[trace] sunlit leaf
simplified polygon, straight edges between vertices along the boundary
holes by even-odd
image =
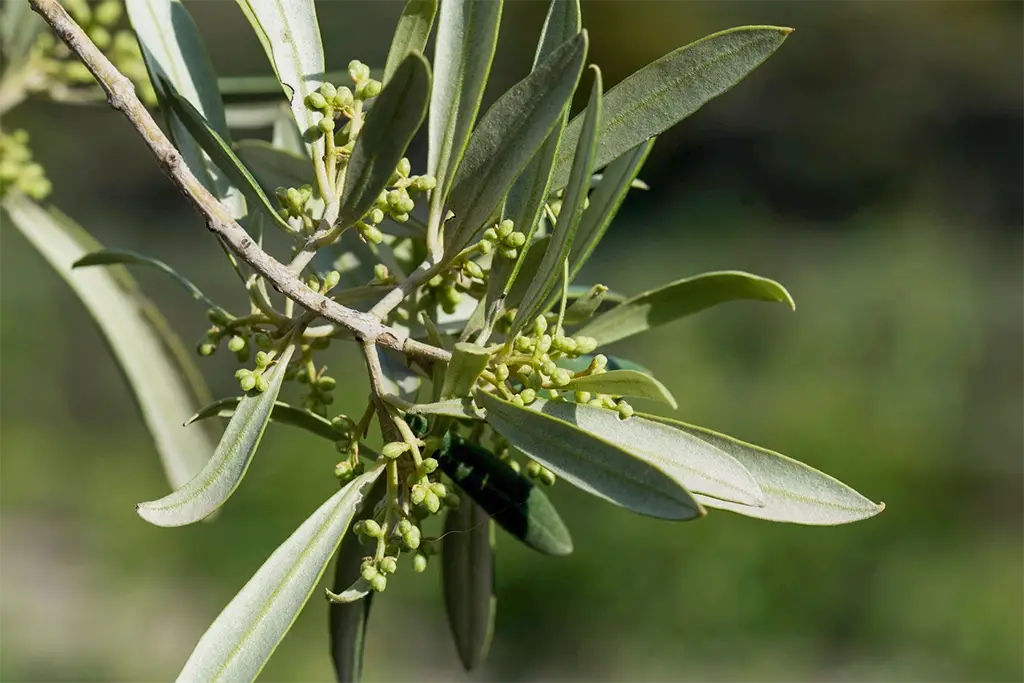
[[[440,395],[441,400],[468,396],[477,379],[486,366],[490,356],[488,352],[478,345],[465,342],[455,344],[444,378]]]
[[[308,600],[372,484],[380,475],[383,468],[375,467],[345,486],[319,507],[271,556],[225,608],[202,637],[176,680],[209,682],[250,681],[255,679]]]
[[[450,254],[455,254],[470,242],[499,204],[516,178],[546,140],[570,102],[582,71],[587,49],[587,40],[585,31],[567,40],[526,77],[503,94],[485,114],[473,132],[455,177],[448,201],[448,208],[455,214],[445,226],[446,248]]]
[[[434,75],[430,101],[428,162],[427,170],[438,182],[431,196],[430,211],[435,220],[439,217],[457,168],[461,160],[480,106],[496,46],[502,7],[502,0],[448,0],[440,6],[433,66]]]
[[[264,373],[270,386],[266,391],[245,396],[238,405],[213,455],[200,472],[185,485],[161,499],[138,504],[135,509],[142,518],[158,526],[182,526],[201,520],[223,505],[240,483],[256,451],[268,423],[284,378],[285,369],[294,351],[294,345],[289,345],[275,360],[275,364]]]
[[[722,271],[703,274],[677,281],[632,297],[615,308],[596,318],[579,330],[578,334],[594,337],[600,345],[611,343],[693,314],[722,303],[738,300],[754,300],[784,303],[795,310],[795,304],[786,289],[780,284],[772,280],[740,271]]]
[[[81,268],[91,266],[126,265],[140,265],[154,268],[168,275],[184,289],[195,299],[204,303],[210,308],[223,312],[224,310],[203,293],[196,285],[162,261],[129,251],[108,249],[87,254],[73,264],[71,268]]]
[[[635,370],[621,369],[598,374],[593,374],[575,378],[565,389],[570,390],[629,397],[644,398],[668,403],[673,408],[677,408],[676,401],[667,388],[660,382],[650,375]]]
[[[87,232],[67,217],[55,211],[49,211],[22,196],[11,194],[4,198],[2,205],[14,225],[70,286],[91,314],[123,371],[158,451],[168,480],[175,489],[185,484],[201,470],[214,446],[205,430],[184,430],[181,425],[198,407],[211,399],[201,375],[173,329],[141,292],[134,280],[122,266],[73,272],[72,265],[87,254],[102,248]]]
[[[578,324],[589,320],[603,303],[608,293],[608,287],[599,284],[591,287],[582,296],[575,298],[565,311],[564,323],[568,325]]]
[[[479,420],[483,419],[483,413],[473,403],[472,399],[450,399],[405,407],[405,411],[410,414],[431,415],[438,415],[463,419],[465,418]]]
[[[313,0],[236,0],[256,33],[287,96],[295,121],[304,136],[324,115],[306,106],[306,98],[322,84],[325,74],[323,49]],[[321,136],[314,143],[307,142],[307,153],[314,159],[321,159],[324,153],[324,143]]]
[[[765,505],[753,507],[720,500],[706,496],[697,497],[706,506],[765,520],[812,525],[835,525],[853,522],[873,516],[884,510],[886,505],[874,503],[840,481],[805,464],[764,448],[744,442],[716,432],[659,416],[651,415],[645,417],[666,424],[702,440],[729,454],[745,466],[764,491]]]
[[[243,194],[253,206],[261,209],[265,217],[285,232],[292,232],[292,228],[279,214],[264,192],[255,178],[236,155],[229,145],[210,125],[198,110],[189,102],[173,91],[173,87],[167,84],[166,89],[170,105],[193,137],[214,162]]]
[[[620,419],[616,411],[586,405],[538,399],[529,409],[572,425],[608,442],[659,469],[684,486],[690,493],[710,495],[725,500],[756,506],[764,504],[764,496],[752,475],[734,458],[727,453],[701,440],[657,422],[637,416],[624,420]]]
[[[547,415],[536,407],[520,407],[482,392],[477,392],[477,402],[486,409],[488,424],[518,449],[543,465],[569,483],[587,492],[638,513],[666,519],[687,520],[703,516],[703,510],[683,485],[660,468],[661,464],[654,465],[613,443],[569,422]]]
[[[601,168],[650,138],[660,134],[699,109],[702,105],[733,87],[779,48],[793,29],[773,26],[747,26],[716,33],[674,51],[640,69],[609,91],[604,103],[604,112],[594,167]],[[584,125],[584,111],[572,120],[565,130],[557,157],[551,187],[557,190],[568,182],[576,142]]]
[[[596,189],[589,196],[589,206],[584,210],[569,258],[570,273],[569,280],[573,281],[604,235],[619,209],[655,142],[655,138],[651,138],[618,158],[608,167]]]
[[[275,401],[271,411],[270,418],[273,422],[301,428],[315,435],[333,442],[342,438],[343,434],[338,431],[328,419],[310,411],[279,401]],[[233,417],[239,404],[246,397],[229,397],[214,402],[201,409],[184,422],[186,426],[195,422],[214,417],[227,418]]]
[[[459,485],[460,491],[471,498],[479,505],[508,533],[533,549],[548,555],[561,556],[570,554],[573,549],[570,533],[545,493],[529,479],[484,449],[468,444],[460,444],[439,457],[440,468]]]
[[[409,401],[415,400],[423,378],[406,365],[405,357],[388,349],[380,349],[379,354],[382,370],[382,381],[385,391]]]
[[[404,7],[393,36],[391,45],[384,69],[382,83],[386,85],[409,54],[414,53],[424,53],[437,10],[437,0],[408,0]]]
[[[380,193],[384,189],[426,114],[430,88],[430,70],[426,60],[418,53],[411,53],[406,57],[376,100],[357,139],[347,166],[339,220],[342,225],[350,225],[361,218],[375,203]]]
[[[445,525],[445,534],[442,543],[442,573],[444,597],[449,624],[461,662],[467,670],[473,670],[485,659],[492,639],[496,607],[496,597],[494,591],[494,525],[485,511],[468,497],[463,497],[458,508],[448,512]]]
[[[534,275],[513,322],[510,334],[514,335],[544,310],[546,301],[562,274],[578,227],[589,188],[598,131],[600,127],[602,106],[602,79],[600,69],[592,65],[594,79],[582,134],[578,136],[571,174],[560,212],[542,260]]]

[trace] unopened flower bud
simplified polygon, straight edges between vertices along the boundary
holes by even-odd
[[[410,447],[408,443],[404,442],[391,442],[384,445],[381,452],[383,456],[389,459],[396,459],[409,450]]]
[[[334,470],[334,476],[340,480],[347,481],[353,474],[353,467],[349,461],[342,461],[337,463]]]
[[[489,228],[483,232],[483,238],[492,242],[500,241],[498,235],[494,228]]]
[[[359,83],[370,77],[370,71],[369,67],[358,60],[351,60],[348,66],[348,73],[354,82]]]
[[[413,571],[417,573],[421,573],[425,571],[428,564],[428,560],[427,556],[421,553],[416,553],[413,557]]]
[[[433,514],[439,511],[441,504],[440,498],[432,491],[428,490],[425,494],[423,504],[429,512]]]
[[[542,467],[539,476],[539,480],[543,485],[547,486],[551,486],[555,483],[556,479],[554,473],[546,468]]]
[[[508,379],[509,375],[509,369],[507,365],[502,363],[495,367],[494,372],[495,377],[498,382],[503,382]]]
[[[483,255],[489,254],[493,248],[493,243],[488,240],[481,240],[477,246],[477,250]]]
[[[499,254],[504,258],[508,260],[515,260],[518,256],[518,250],[514,248],[503,247],[499,247]]]
[[[336,109],[347,109],[353,104],[354,96],[351,90],[347,86],[337,87],[332,103]]]
[[[433,190],[436,186],[436,179],[430,175],[422,175],[414,178],[410,186],[416,191],[423,192]]]
[[[378,576],[379,573],[376,567],[370,562],[365,562],[361,565],[360,574],[363,579],[369,582]]]
[[[551,376],[552,381],[556,386],[561,387],[567,386],[572,380],[572,376],[570,372],[563,368],[558,368]]]
[[[329,82],[323,82],[319,88],[319,91],[327,101],[331,101],[336,96],[337,92],[336,86]]]
[[[531,388],[526,388],[519,394],[525,405],[529,405],[533,403],[536,399],[536,391]]]
[[[419,505],[424,502],[427,490],[423,485],[416,485],[411,489],[410,496],[410,500],[413,505]]]
[[[518,248],[524,246],[526,242],[526,237],[524,233],[520,232],[513,232],[505,238],[504,243],[510,247]]]
[[[382,87],[381,82],[374,79],[369,79],[357,87],[357,97],[364,100],[376,97],[381,93]]]
[[[433,458],[427,458],[422,461],[421,465],[424,474],[428,474],[432,473],[437,470],[439,464],[437,460]]]
[[[325,134],[329,134],[333,132],[335,128],[335,122],[333,118],[329,117],[324,117],[319,120],[317,124],[319,130]]]
[[[535,461],[531,460],[527,463],[526,470],[526,475],[530,478],[537,478],[540,474],[542,468],[540,464]]]
[[[326,291],[335,288],[340,282],[340,272],[333,270],[327,273],[324,277],[324,290]]]
[[[317,388],[319,391],[326,392],[332,391],[336,385],[336,379],[330,376],[323,376],[318,380],[317,384]]]
[[[597,339],[587,336],[579,335],[574,338],[576,346],[576,352],[581,355],[592,353],[597,348],[598,344]]]
[[[617,409],[621,420],[625,420],[629,418],[633,415],[634,411],[631,405],[624,401],[619,401],[617,405]]]
[[[246,345],[246,339],[236,335],[232,336],[228,342],[227,347],[230,351],[236,353],[243,350]]]
[[[307,106],[314,110],[323,110],[327,108],[327,102],[322,94],[318,92],[314,92],[307,95],[306,102]]]
[[[439,482],[434,482],[429,485],[430,490],[439,498],[444,498],[447,494],[447,487],[443,483]]]
[[[508,219],[504,219],[499,224],[496,230],[497,237],[501,240],[503,240],[509,236],[514,230],[514,224],[512,220]]]
[[[403,156],[399,161],[396,167],[396,172],[402,177],[408,177],[411,170],[411,165],[409,159]]]
[[[371,587],[374,591],[378,593],[382,592],[386,589],[387,581],[386,576],[379,574],[369,581]]]
[[[390,556],[385,556],[380,562],[379,567],[381,573],[388,574],[394,574],[397,570],[397,558]]]
[[[255,387],[258,392],[263,393],[269,390],[269,381],[264,374],[260,373],[261,374],[255,375],[256,383]]]
[[[481,280],[485,277],[482,268],[475,261],[466,261],[462,267],[463,272],[469,277]]]

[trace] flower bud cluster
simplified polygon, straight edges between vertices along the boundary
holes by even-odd
[[[27,132],[19,129],[9,133],[0,131],[0,197],[12,189],[20,192],[34,199],[41,200],[50,194],[52,187],[41,165],[33,161],[31,151],[28,146],[29,136]]]
[[[486,230],[480,243],[489,245],[482,248],[478,247],[482,253],[487,253],[493,248],[497,248],[497,252],[501,257],[511,260],[518,258],[519,250],[526,244],[526,237],[524,233],[515,231],[513,222],[509,219],[503,219],[495,226]]]
[[[312,234],[315,230],[315,222],[308,208],[313,196],[313,188],[309,184],[298,187],[276,187],[275,194],[281,207],[278,211],[279,215],[285,220],[294,219],[293,227],[297,226],[306,235]]]

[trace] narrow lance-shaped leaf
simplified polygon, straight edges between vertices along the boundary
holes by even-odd
[[[484,510],[468,497],[463,497],[458,508],[448,512],[445,525],[445,534],[442,543],[442,573],[444,597],[449,624],[461,662],[467,670],[474,670],[486,657],[492,637],[496,610],[496,597],[494,591],[494,525]]]
[[[401,63],[412,53],[423,53],[429,37],[437,10],[437,0],[408,0],[404,7],[394,34],[388,56],[385,64],[382,82],[385,86],[389,82]]]
[[[289,345],[275,360],[275,364],[264,373],[269,386],[265,391],[245,396],[238,405],[213,455],[200,472],[186,484],[164,498],[138,504],[136,508],[139,515],[156,526],[182,526],[201,520],[223,505],[240,483],[256,451],[268,423],[283,381],[285,370],[294,351],[294,345]]]
[[[6,210],[13,224],[68,284],[89,311],[123,371],[158,451],[171,488],[181,487],[200,471],[214,445],[205,431],[182,429],[181,423],[210,397],[201,375],[172,327],[142,294],[133,278],[121,267],[74,272],[71,265],[88,253],[103,247],[69,218],[55,211],[48,211],[27,198],[11,194],[0,205]]]
[[[677,408],[676,400],[663,384],[650,375],[634,370],[622,369],[596,374],[592,374],[576,378],[565,388],[574,391],[582,391],[619,396],[642,398],[668,403],[673,409]]]
[[[567,40],[525,78],[511,88],[494,103],[474,130],[454,180],[447,207],[455,214],[445,226],[446,251],[454,255],[470,242],[499,204],[516,178],[548,137],[570,102],[582,72],[587,49],[587,37],[585,31]]]
[[[567,527],[546,495],[537,485],[486,450],[469,444],[459,444],[452,447],[449,452],[440,456],[438,461],[442,470],[459,485],[460,490],[479,505],[508,533],[533,549],[548,555],[563,556],[572,553],[573,544]]]
[[[592,320],[580,330],[578,334],[594,337],[600,345],[611,343],[693,314],[722,303],[738,300],[754,300],[784,303],[795,309],[795,304],[788,292],[781,284],[772,280],[740,271],[722,271],[703,274],[677,281],[632,297],[615,308]]]
[[[432,222],[442,219],[441,212],[473,127],[481,102],[496,47],[502,7],[502,0],[446,0],[440,7],[433,67],[434,75],[430,102],[428,164],[428,173],[436,178],[437,185],[431,196],[430,209]]]
[[[615,445],[622,450],[664,472],[692,493],[709,495],[722,499],[747,505],[758,506],[764,504],[764,496],[754,478],[735,458],[703,441],[659,423],[637,416],[624,420],[614,411],[588,405],[538,399],[527,409],[568,424]]]
[[[208,121],[190,103],[175,92],[170,84],[166,84],[170,104],[188,130],[214,162],[255,207],[259,207],[270,221],[279,228],[287,233],[293,232],[291,226],[281,217],[256,180],[236,155],[227,142],[210,126]]]
[[[455,344],[449,364],[445,374],[439,399],[444,400],[454,398],[461,398],[469,395],[477,379],[486,366],[490,357],[489,353],[480,346],[465,342]]]
[[[602,79],[600,69],[592,65],[594,78],[584,126],[576,147],[571,176],[564,197],[561,209],[542,261],[533,279],[513,322],[510,336],[514,336],[544,310],[547,298],[563,272],[582,213],[588,192],[602,110]]]
[[[465,419],[483,420],[484,414],[473,403],[472,399],[466,398],[461,399],[455,398],[422,404],[418,404],[402,407],[407,413],[415,415],[435,415]]]
[[[488,308],[492,307],[500,295],[508,295],[523,270],[543,208],[548,196],[551,175],[562,132],[568,119],[569,109],[568,104],[561,117],[540,148],[513,184],[506,199],[504,217],[513,221],[516,229],[526,235],[526,241],[514,262],[503,259],[495,259],[492,267],[486,299]],[[581,14],[578,0],[551,0],[535,55],[533,66],[534,70],[560,45],[581,31]]]
[[[306,98],[322,84],[325,71],[323,49],[313,0],[236,0],[256,33],[285,91],[295,120],[301,133],[305,135],[318,124],[323,114],[307,107]],[[307,142],[307,152],[314,160],[323,159],[324,143],[321,135],[313,143]]]
[[[168,94],[165,82],[196,108],[223,139],[230,140],[224,109],[218,88],[217,78],[198,30],[187,9],[179,0],[126,0],[125,8],[141,48],[151,81],[161,101],[167,104]],[[228,184],[212,166],[181,121],[170,109],[165,110],[172,136],[188,167],[219,199],[227,196]]]
[[[0,9],[0,48],[5,58],[5,68],[11,73],[23,66],[24,60],[28,57],[37,37],[47,25],[32,9],[32,5],[25,2],[4,2]]]
[[[304,185],[312,185],[314,181],[314,171],[309,159],[270,144],[262,140],[241,140],[234,144],[234,150],[241,162],[256,180],[269,199],[277,187],[300,187]],[[289,115],[288,124],[294,126]]]
[[[573,485],[591,494],[641,514],[673,520],[688,520],[702,516],[704,511],[684,486],[661,469],[639,458],[615,444],[574,425],[547,415],[535,409],[520,407],[479,391],[476,399],[487,411],[487,423],[515,447]]]
[[[387,393],[398,396],[407,401],[415,400],[423,378],[408,366],[406,357],[390,350],[381,348],[379,353],[382,369],[382,383]]]
[[[336,429],[330,420],[308,410],[279,401],[274,401],[270,416],[271,421],[300,428],[320,437],[333,442],[341,439],[344,435]],[[246,397],[229,397],[214,402],[204,407],[185,421],[184,425],[187,426],[195,422],[215,417],[226,418],[233,417],[238,406]]]
[[[657,138],[651,138],[615,160],[607,169],[597,187],[589,196],[589,205],[584,211],[569,257],[570,275],[570,282],[574,280],[604,235],[619,209]]]
[[[706,442],[734,457],[748,469],[764,492],[765,504],[759,507],[741,505],[706,496],[697,496],[707,506],[765,520],[811,525],[835,525],[853,522],[873,516],[884,510],[886,505],[874,503],[840,481],[805,464],[770,450],[706,429],[655,415],[644,416],[671,426]]]
[[[72,268],[80,268],[92,266],[127,265],[137,265],[151,267],[167,274],[195,299],[220,312],[225,313],[224,309],[207,297],[198,287],[167,264],[159,260],[129,251],[108,249],[95,252],[86,255],[72,264]]]
[[[608,293],[608,288],[604,285],[598,284],[593,286],[582,296],[575,298],[565,311],[564,320],[565,324],[578,324],[589,320],[601,305]],[[570,273],[570,281],[572,276]]]
[[[732,88],[779,48],[793,29],[773,26],[750,26],[736,28],[713,34],[674,51],[640,69],[610,90],[605,101],[605,110],[595,162],[595,168],[601,168],[649,138],[658,135],[692,114],[707,102]],[[564,186],[570,176],[572,151],[584,125],[585,112],[577,116],[566,128],[558,154],[552,180],[552,190]]]
[[[308,600],[372,484],[384,469],[375,467],[345,486],[319,507],[271,556],[225,608],[199,641],[178,677],[178,681],[214,682],[251,681],[255,679]]]
[[[341,225],[350,225],[361,218],[374,204],[380,193],[384,189],[426,114],[430,88],[430,75],[428,63],[419,53],[411,53],[405,58],[375,102],[358,137],[347,166],[344,189],[341,200],[340,221]]]

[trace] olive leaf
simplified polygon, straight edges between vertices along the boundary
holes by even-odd
[[[561,556],[570,554],[574,547],[566,525],[545,493],[529,479],[484,449],[468,444],[459,444],[452,447],[438,458],[440,468],[458,485],[460,490],[471,498],[506,531],[529,547],[546,555]]]
[[[386,86],[401,64],[410,53],[424,53],[434,21],[438,4],[437,0],[407,0],[394,33],[381,81]]]
[[[648,419],[664,423],[704,441],[735,458],[750,472],[764,493],[765,501],[764,506],[752,507],[705,496],[697,496],[704,505],[766,520],[811,525],[835,525],[853,522],[873,516],[884,510],[886,505],[874,503],[840,481],[805,464],[770,450],[741,441],[729,436],[660,416],[646,415]]]
[[[566,110],[581,75],[587,50],[586,31],[569,38],[525,78],[513,86],[496,101],[482,118],[473,132],[455,177],[448,200],[448,207],[454,214],[445,227],[446,250],[452,256],[467,245],[484,225],[508,191],[509,187],[545,141]]]
[[[174,490],[185,484],[201,470],[214,446],[205,430],[183,430],[181,424],[197,407],[210,400],[208,390],[190,355],[171,326],[142,294],[136,282],[123,267],[74,272],[73,263],[102,247],[84,229],[56,210],[47,210],[23,196],[10,194],[0,203],[13,224],[68,284],[89,311],[123,371],[158,451],[169,483]]]
[[[409,368],[404,357],[399,354],[388,349],[379,349],[382,373],[382,383],[385,391],[389,394],[395,395],[407,401],[415,400],[422,382],[421,376]]]
[[[288,425],[303,429],[317,436],[333,442],[341,439],[346,435],[337,430],[331,421],[324,417],[305,409],[296,407],[285,402],[275,401],[270,412],[270,420],[277,423]],[[215,417],[228,418],[233,417],[239,405],[246,397],[229,397],[210,403],[202,408],[184,422],[185,427],[195,422]]]
[[[545,302],[564,270],[564,264],[570,253],[574,237],[579,224],[589,188],[589,180],[592,173],[598,131],[601,124],[602,98],[603,90],[601,72],[598,67],[590,65],[595,75],[582,133],[578,136],[571,174],[560,212],[542,260],[523,299],[512,325],[511,335],[517,333],[543,311]]]
[[[588,405],[538,399],[526,409],[571,425],[615,445],[622,450],[664,472],[692,493],[709,495],[720,499],[752,506],[764,505],[764,495],[756,481],[740,462],[725,452],[700,439],[637,415],[623,421],[617,412]]]
[[[247,140],[238,140],[234,145],[234,151],[247,169],[256,180],[268,198],[272,196],[277,187],[299,187],[313,184],[314,178],[313,168],[309,159],[261,140]],[[290,115],[286,122],[294,129]],[[282,136],[288,128],[282,125]]]
[[[730,89],[764,61],[782,44],[793,29],[773,26],[747,26],[715,33],[676,50],[645,66],[622,81],[607,94],[594,167],[601,168],[648,139],[660,134],[692,114],[707,102]],[[585,125],[586,112],[582,112],[565,127],[550,188],[560,189],[569,180],[573,151]]]
[[[449,364],[445,374],[439,398],[441,400],[464,397],[469,395],[475,382],[488,363],[490,354],[480,346],[466,342],[460,342],[455,344]]]
[[[568,325],[578,324],[589,320],[604,302],[609,290],[605,285],[594,285],[581,296],[575,298],[565,311],[564,323]]]
[[[178,681],[200,681],[221,682],[254,680],[291,626],[316,586],[369,489],[382,472],[383,467],[375,467],[356,478],[328,499],[281,544],[221,613],[202,637],[178,676]]]
[[[284,90],[297,126],[304,136],[317,125],[323,114],[306,106],[306,98],[322,84],[325,75],[324,57],[314,0],[236,0],[259,39]],[[323,159],[324,143],[321,136],[306,144],[307,152],[313,160]]]
[[[430,69],[425,59],[418,53],[413,52],[404,59],[378,97],[357,139],[347,166],[339,218],[340,225],[347,226],[360,219],[373,205],[389,181],[425,116],[430,89]]]
[[[212,127],[202,114],[187,100],[180,96],[168,82],[163,81],[169,103],[194,139],[250,202],[261,209],[264,217],[287,234],[293,232],[292,228],[279,214],[251,173],[237,156],[230,146]]]
[[[496,607],[496,597],[494,591],[494,525],[485,510],[468,497],[463,497],[458,508],[447,513],[442,544],[442,570],[443,592],[450,629],[461,661],[466,670],[473,670],[485,659],[492,639]]]
[[[488,424],[515,447],[571,484],[591,494],[641,514],[673,520],[688,520],[703,516],[703,510],[683,484],[660,468],[665,462],[654,464],[637,456],[620,445],[569,422],[546,414],[534,407],[521,407],[483,392],[477,392],[477,402],[486,409]]]
[[[0,50],[4,56],[5,68],[8,73],[13,73],[21,68],[28,57],[37,37],[47,25],[37,16],[29,3],[21,2],[5,2],[0,8]]]
[[[480,106],[496,47],[502,8],[502,0],[447,0],[440,7],[433,65],[434,75],[431,93],[428,132],[429,141],[427,171],[436,179],[437,185],[431,196],[430,207],[431,221],[440,221],[441,212],[467,144]]]
[[[573,281],[604,235],[619,209],[657,138],[651,138],[624,154],[609,165],[596,188],[589,197],[589,206],[584,210],[569,258],[570,273],[569,280]]]
[[[455,398],[428,403],[405,406],[401,406],[408,414],[436,415],[466,419],[483,420],[483,414],[473,403],[472,399],[461,399]]]
[[[772,280],[740,271],[722,271],[703,274],[677,281],[632,297],[611,310],[593,319],[579,330],[578,334],[594,337],[600,345],[611,343],[693,314],[722,303],[738,300],[754,300],[785,303],[795,310],[793,299],[782,285]]]
[[[198,287],[167,264],[162,261],[133,252],[124,250],[106,249],[90,253],[75,261],[72,265],[72,269],[94,266],[123,265],[140,265],[154,268],[168,275],[195,299],[202,302],[210,308],[223,314],[227,313],[224,309],[215,303],[201,291]]]
[[[199,473],[182,487],[161,499],[137,504],[136,511],[143,519],[158,526],[182,526],[201,520],[222,506],[241,482],[256,451],[268,423],[283,381],[286,368],[295,349],[294,345],[289,345],[275,360],[274,366],[264,372],[269,386],[265,391],[245,396],[239,403],[213,455]]]
[[[564,388],[574,391],[583,391],[602,394],[650,399],[667,403],[674,409],[678,407],[676,401],[669,390],[660,382],[650,375],[639,371],[628,369],[620,369],[597,374],[591,374],[575,378]]]

